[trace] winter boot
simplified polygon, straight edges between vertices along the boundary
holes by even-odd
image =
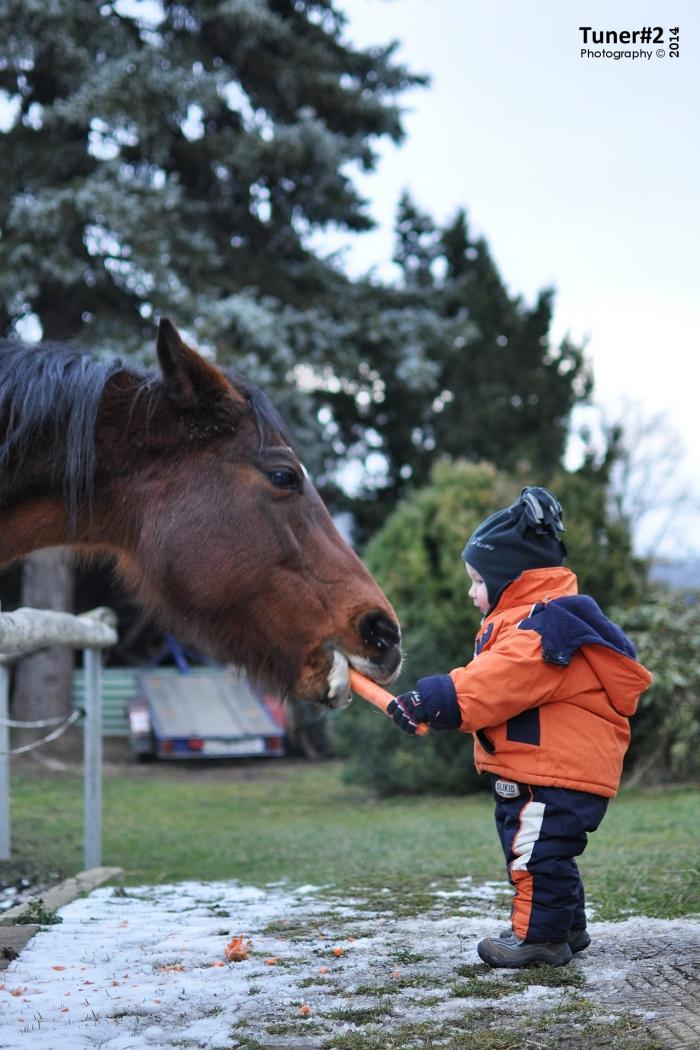
[[[579,952],[587,948],[591,944],[591,939],[587,930],[584,926],[583,928],[569,931],[568,939],[568,943],[573,953]]]
[[[476,947],[481,959],[490,966],[496,968],[518,968],[534,964],[543,964],[555,966],[565,966],[572,958],[572,950],[567,941],[538,943],[518,939],[511,930],[507,935],[482,940]]]
[[[567,940],[573,954],[586,949],[591,944],[591,939],[586,928],[582,928],[570,931]],[[510,938],[513,934],[512,928],[509,928],[502,931],[499,935],[499,939]]]

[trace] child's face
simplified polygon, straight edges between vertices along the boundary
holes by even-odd
[[[474,604],[484,614],[489,610],[490,603],[485,582],[476,570],[466,562],[466,572],[470,579],[471,585],[468,593]]]

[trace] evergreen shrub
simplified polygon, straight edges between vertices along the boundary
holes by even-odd
[[[626,763],[629,783],[686,781],[700,779],[700,592],[669,591],[656,593],[638,606],[617,612],[617,619],[637,645],[638,658],[654,675],[650,689],[641,696],[637,713],[632,720],[632,740]]]

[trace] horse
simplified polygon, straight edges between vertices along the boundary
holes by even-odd
[[[185,342],[170,319],[160,319],[155,351],[160,369],[151,372],[129,367],[118,359],[96,359],[68,345],[0,340],[0,566],[41,548],[67,544],[86,557],[113,556],[118,576],[146,610],[181,639],[221,661],[245,669],[252,680],[287,696],[338,709],[350,700],[349,665],[383,684],[396,679],[402,662],[400,626],[391,604],[352,548],[341,537],[299,458],[289,431],[267,395],[244,376],[220,369]]]

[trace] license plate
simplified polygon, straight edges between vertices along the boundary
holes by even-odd
[[[201,750],[203,754],[229,755],[233,756],[243,754],[247,755],[252,754],[262,754],[265,750],[265,743],[264,738],[260,737],[240,740],[227,740],[205,739]]]

